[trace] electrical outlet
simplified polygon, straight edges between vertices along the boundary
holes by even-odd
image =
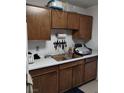
[[[39,51],[39,46],[36,46],[36,51]]]

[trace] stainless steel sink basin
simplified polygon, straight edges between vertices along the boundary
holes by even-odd
[[[67,54],[69,55],[65,54],[61,54],[59,55],[55,55],[51,57],[54,58],[56,61],[60,62],[58,61],[62,61],[70,59],[77,58],[81,56],[73,55]]]

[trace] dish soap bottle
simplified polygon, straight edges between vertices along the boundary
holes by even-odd
[[[73,54],[73,48],[71,47],[69,47],[68,52],[68,56],[72,58]]]

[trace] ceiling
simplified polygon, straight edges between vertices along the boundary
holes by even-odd
[[[75,5],[80,7],[87,8],[98,4],[98,0],[60,0],[74,5]]]

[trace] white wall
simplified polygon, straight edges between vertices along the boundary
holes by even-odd
[[[86,13],[84,8],[80,8],[80,7],[69,4],[65,3],[64,6],[65,6],[64,10],[67,11],[72,11],[83,14],[87,14]],[[33,5],[45,7],[47,3],[49,0],[27,0],[26,3],[28,4],[32,4]]]
[[[26,0],[26,3],[29,4],[40,6],[45,6],[49,0]]]
[[[87,14],[93,16],[93,23],[92,34],[92,38],[87,44],[88,46],[96,50],[98,50],[98,6],[97,5],[86,9]]]

